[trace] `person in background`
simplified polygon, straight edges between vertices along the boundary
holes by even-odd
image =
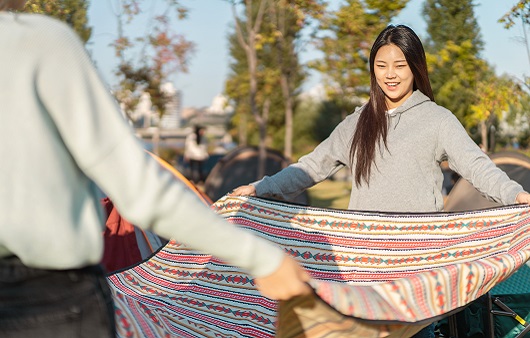
[[[185,143],[184,160],[189,162],[190,170],[190,180],[194,183],[205,182],[204,171],[204,162],[209,158],[207,141],[205,135],[205,128],[198,125],[194,127],[194,132],[189,134],[186,138]]]
[[[406,212],[435,212],[444,210],[442,190],[443,174],[439,164],[447,159],[451,169],[473,184],[478,190],[501,204],[530,203],[530,195],[516,182],[509,179],[474,142],[454,115],[448,110],[436,104],[429,80],[424,50],[421,41],[411,28],[403,25],[389,25],[377,37],[371,50],[369,62],[370,72],[370,96],[367,103],[359,107],[336,127],[329,137],[320,144],[308,155],[274,175],[235,189],[230,194],[235,196],[246,195],[268,197],[289,200],[308,188],[328,178],[345,166],[352,168],[352,187],[348,209],[369,211]],[[430,325],[414,337],[434,337],[434,326]]]
[[[42,15],[14,13],[26,3],[18,0],[0,0],[0,110],[1,114],[0,135],[3,141],[0,147],[0,267],[0,337],[111,337],[115,335],[113,303],[104,273],[99,264],[102,259],[104,218],[100,202],[100,189],[108,196],[126,219],[165,238],[172,238],[190,247],[213,255],[253,275],[259,291],[266,297],[279,300],[310,292],[307,272],[275,245],[225,221],[200,202],[198,198],[146,153],[120,112],[118,106],[101,79],[75,32],[59,21]]]

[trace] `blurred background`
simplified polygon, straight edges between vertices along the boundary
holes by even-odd
[[[132,127],[147,149],[160,156],[191,179],[189,161],[183,156],[186,137],[199,125],[205,128],[204,136],[209,156],[201,166],[205,179],[194,182],[214,200],[239,184],[245,184],[277,171],[310,151],[327,136],[342,119],[367,99],[369,80],[367,61],[372,41],[388,23],[406,24],[418,33],[426,49],[430,74],[436,101],[453,112],[484,151],[490,154],[508,151],[527,155],[530,140],[528,80],[530,57],[527,34],[530,5],[526,0],[487,1],[413,0],[384,1],[364,0],[301,0],[297,1],[275,0],[234,1],[224,0],[117,0],[99,1],[77,0],[32,0],[27,3],[25,11],[43,13],[67,22],[78,32],[94,62]],[[330,180],[314,187],[297,202],[325,207],[346,208],[350,189],[349,173],[344,170]],[[447,178],[444,190],[448,194],[456,179],[442,162]]]

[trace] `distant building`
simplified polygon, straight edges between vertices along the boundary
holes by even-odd
[[[210,126],[209,130],[218,129],[225,130],[230,118],[234,111],[233,107],[229,105],[227,97],[220,94],[213,98],[211,105],[208,107],[197,108],[189,107],[182,109],[182,118],[186,125],[190,126],[199,124],[201,125]]]
[[[180,91],[175,89],[172,83],[168,82],[168,83],[163,84],[161,89],[164,93],[170,97],[170,99],[165,108],[166,110],[160,122],[160,127],[164,129],[178,129],[181,125],[181,106],[182,100]]]
[[[206,108],[206,112],[209,114],[224,115],[230,115],[234,112],[234,108],[228,104],[228,98],[223,95],[219,94],[214,97],[210,106],[210,107]]]
[[[134,122],[134,127],[139,128],[147,128],[155,126],[159,126],[163,129],[178,129],[181,125],[181,110],[182,112],[181,103],[182,101],[181,96],[181,92],[175,89],[172,83],[167,83],[163,84],[161,90],[170,97],[169,101],[166,105],[166,110],[160,121],[157,113],[153,109],[153,108],[149,93],[143,92],[134,111],[131,115],[131,117]]]
[[[151,123],[152,111],[152,105],[149,93],[144,92],[141,96],[137,105],[131,117],[135,122],[135,127],[141,127],[145,128],[150,127]]]
[[[172,147],[182,147],[185,136],[192,132],[195,125],[201,125],[206,127],[206,135],[211,145],[213,152],[218,153],[225,152],[235,145],[227,132],[227,128],[234,110],[228,103],[228,99],[222,95],[218,95],[214,97],[210,106],[200,108],[188,107],[182,108],[182,103],[181,92],[175,89],[172,84],[167,84],[162,88],[167,94],[171,95],[172,99],[166,107],[166,111],[160,122],[159,137],[165,142],[165,146],[172,143]],[[158,126],[158,116],[154,111],[148,93],[143,94],[137,107],[134,113],[135,122],[135,126],[138,136],[149,141],[154,137],[156,131],[154,127]]]

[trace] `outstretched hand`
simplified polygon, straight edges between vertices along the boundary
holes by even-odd
[[[286,255],[278,269],[270,275],[265,277],[255,278],[256,285],[259,292],[264,296],[274,300],[286,300],[296,296],[309,294],[311,290],[310,286],[306,283],[311,279],[310,275],[292,258]]]
[[[517,195],[516,200],[517,203],[521,203],[530,204],[530,194],[526,192],[522,192]]]
[[[254,186],[250,185],[243,185],[245,186],[240,186],[234,189],[232,192],[228,193],[228,196],[256,196],[256,190]]]

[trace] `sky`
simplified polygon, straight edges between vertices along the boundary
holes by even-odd
[[[230,4],[225,0],[180,0],[180,3],[189,9],[188,18],[175,24],[175,31],[195,43],[195,52],[190,59],[190,65],[188,74],[178,74],[173,82],[176,88],[182,92],[182,107],[205,107],[210,106],[215,96],[223,92],[225,80],[229,71],[228,66],[230,61],[227,38],[232,30],[233,19]],[[475,13],[485,45],[482,57],[495,67],[497,74],[507,74],[521,79],[523,74],[530,74],[530,66],[525,45],[521,41],[523,34],[522,25],[519,24],[508,30],[496,21],[515,4],[517,0],[476,0]],[[89,24],[93,30],[87,47],[105,81],[111,86],[115,85],[116,80],[113,74],[117,59],[112,48],[109,44],[116,38],[117,32],[116,18],[113,14],[112,5],[115,0],[91,0],[89,10]],[[409,25],[423,39],[426,35],[425,30],[427,26],[421,14],[423,0],[411,0],[407,6],[392,23]],[[320,83],[320,76],[313,71],[303,87],[306,91]],[[318,53],[310,49],[311,44],[307,44],[308,48],[301,54],[301,61],[304,62],[318,57]],[[147,23],[140,20],[132,28],[137,35],[147,30]],[[162,0],[150,0],[149,3],[156,3]]]

